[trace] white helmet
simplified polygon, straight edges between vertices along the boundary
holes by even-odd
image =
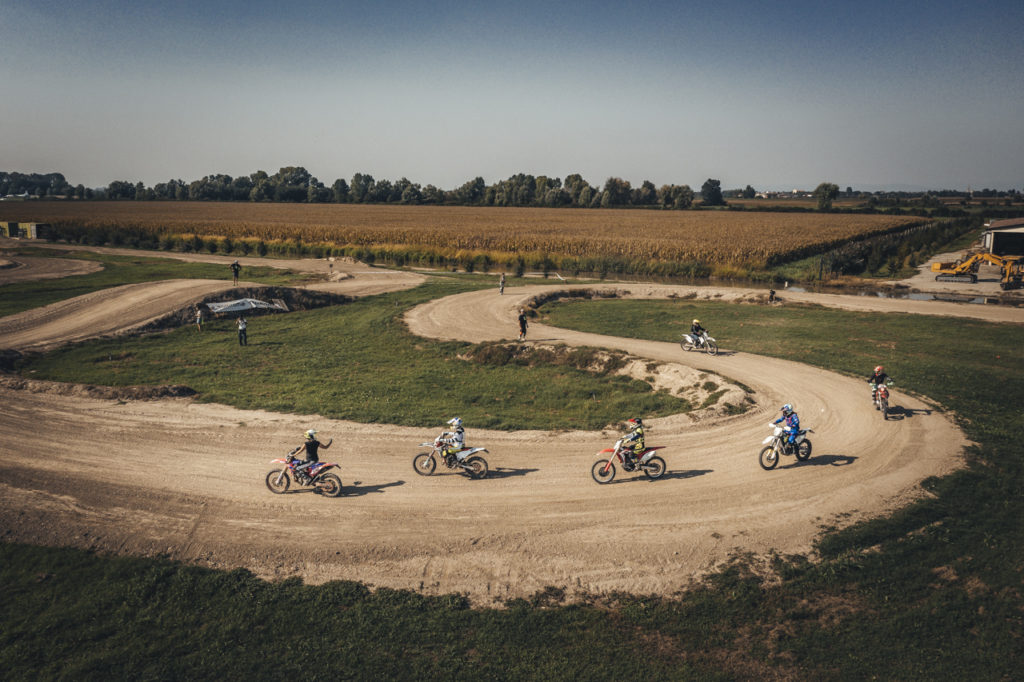
[[[454,417],[446,423],[456,429],[462,427],[462,419],[459,417]]]
[[[305,434],[306,438],[311,440],[312,439],[316,436],[317,432],[315,429],[308,429]]]

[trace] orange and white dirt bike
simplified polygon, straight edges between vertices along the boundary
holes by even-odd
[[[617,461],[625,471],[630,472],[642,471],[650,479],[659,479],[666,470],[666,462],[654,453],[659,450],[665,446],[648,447],[636,457],[623,446],[623,442],[621,438],[615,444],[613,448],[607,448],[597,453],[600,459],[593,464],[591,471],[593,479],[600,484],[605,484],[610,482],[615,478]]]
[[[293,479],[298,485],[312,487],[314,492],[328,497],[339,497],[342,493],[342,481],[337,475],[327,471],[338,466],[333,463],[319,462],[312,464],[304,470],[296,470],[303,461],[294,456],[294,453],[289,453],[286,457],[271,460],[271,464],[284,464],[284,468],[271,470],[266,476],[266,485],[271,492],[278,494],[286,493]]]
[[[430,447],[431,451],[418,454],[414,457],[413,464],[415,472],[426,477],[433,474],[439,460],[449,468],[464,471],[473,479],[484,479],[488,473],[488,465],[485,459],[476,453],[489,451],[485,448],[479,447],[473,448],[465,447],[451,454],[445,454],[446,444],[439,438],[431,442],[420,443],[420,447]]]

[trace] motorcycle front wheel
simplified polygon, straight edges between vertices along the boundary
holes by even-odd
[[[718,354],[718,347],[716,342],[712,341],[706,341],[706,352],[710,355],[714,356]]]
[[[779,457],[773,446],[767,446],[762,449],[759,455],[759,462],[761,467],[766,470],[772,470],[778,463]]]
[[[591,471],[593,479],[600,484],[605,484],[611,482],[615,476],[615,465],[605,458],[594,463]]]
[[[880,409],[882,413],[883,420],[888,420],[888,415],[889,407],[887,399],[882,399],[880,402]]]
[[[342,493],[342,483],[340,479],[337,475],[330,473],[326,473],[317,478],[316,485],[316,491],[325,496],[333,498],[339,497]]]
[[[284,493],[289,489],[290,483],[289,477],[285,469],[271,470],[266,476],[265,482],[269,490],[276,494]]]
[[[466,470],[472,479],[482,479],[486,477],[488,473],[488,467],[487,462],[481,457],[475,456],[469,458],[466,462]]]
[[[806,439],[799,443],[796,454],[796,458],[800,461],[806,461],[810,458],[812,450],[812,443]]]
[[[663,459],[655,455],[642,466],[645,474],[650,479],[655,480],[661,477],[665,473],[666,465]]]
[[[428,476],[434,472],[436,466],[436,462],[431,453],[422,453],[415,456],[413,463],[414,469],[419,475]]]

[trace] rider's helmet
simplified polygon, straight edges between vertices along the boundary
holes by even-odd
[[[315,429],[310,429],[306,431],[305,436],[307,440],[311,440],[316,436],[317,432]]]
[[[457,429],[462,427],[462,419],[459,417],[454,417],[447,422],[447,424]]]
[[[630,427],[634,429],[643,426],[642,418],[635,417],[628,420]]]
[[[788,416],[793,413],[793,409],[791,404],[786,404],[782,406],[781,411],[784,416]]]
[[[881,365],[875,367],[874,372],[875,374],[879,374],[883,372],[885,368]]]
[[[701,324],[700,323],[699,319],[695,319],[697,318],[693,319],[693,324],[697,325]]]

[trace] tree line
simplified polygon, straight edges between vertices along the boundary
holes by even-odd
[[[666,184],[658,187],[646,179],[637,188],[622,178],[610,177],[600,186],[591,185],[580,174],[570,174],[563,179],[543,175],[517,174],[489,185],[479,176],[454,189],[444,190],[430,184],[423,186],[404,177],[398,180],[376,179],[371,174],[355,173],[350,180],[338,179],[328,186],[300,166],[287,166],[271,175],[261,170],[246,176],[211,175],[189,182],[175,178],[149,187],[141,182],[115,181],[102,188],[87,188],[80,184],[72,186],[61,173],[38,174],[34,173],[0,172],[0,195],[27,195],[31,197],[148,201],[233,201],[311,203],[349,203],[588,208],[635,207],[685,210],[696,207],[726,207],[730,197],[751,199],[757,192],[750,184],[743,189],[723,191],[720,180],[709,178],[696,193],[689,185]],[[836,183],[823,182],[812,192],[819,210],[831,210],[833,201],[841,194]],[[957,195],[1020,198],[1016,189],[1007,192],[986,189],[963,193],[947,190],[917,194],[932,199]],[[845,194],[850,197],[854,192],[848,187]],[[875,193],[888,197],[893,193]]]

